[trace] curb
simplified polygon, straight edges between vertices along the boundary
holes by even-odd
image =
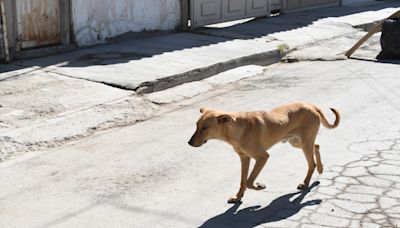
[[[215,75],[234,68],[252,64],[257,65],[265,66],[273,64],[279,62],[283,56],[279,50],[275,49],[270,51],[264,52],[229,60],[227,61],[211,65],[207,67],[199,68],[185,72],[185,73],[175,75],[153,81],[145,82],[138,86],[135,90],[138,94],[145,94],[160,91],[186,83],[201,80]]]
[[[231,69],[251,64],[256,65],[267,66],[281,61],[284,56],[285,55],[277,49],[250,55],[242,57],[211,65],[206,67],[194,69],[183,73],[170,76],[153,81],[144,82],[134,89],[138,94],[146,94],[161,91],[167,89],[186,83],[190,82],[197,81],[210,77]],[[373,21],[371,22],[358,25],[354,25],[353,28],[359,29],[364,31],[368,31],[371,27],[377,23],[377,21]],[[287,50],[289,53],[292,49]]]

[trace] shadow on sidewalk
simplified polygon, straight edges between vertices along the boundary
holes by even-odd
[[[311,200],[302,203],[302,201],[307,194],[311,191],[311,189],[319,185],[319,182],[315,182],[307,189],[302,191],[281,196],[272,201],[269,205],[263,208],[259,206],[248,207],[237,211],[241,203],[237,203],[225,212],[210,219],[200,226],[202,228],[219,228],[223,227],[236,228],[249,228],[268,223],[286,219],[298,213],[303,207],[317,205],[323,201],[319,199]],[[294,200],[290,199],[297,196]]]
[[[46,57],[29,60],[11,62],[19,69],[34,66],[44,67],[56,64],[60,64],[61,67],[83,67],[97,65],[110,65],[148,58],[165,53],[170,53],[174,51],[207,46],[223,42],[239,39],[245,40],[264,37],[277,32],[281,32],[296,29],[307,26],[318,20],[330,17],[339,17],[369,11],[373,11],[391,7],[400,7],[399,2],[389,2],[385,3],[361,7],[352,6],[334,7],[323,8],[285,14],[275,17],[269,17],[252,20],[248,22],[223,28],[203,28],[198,30],[193,33],[183,33],[161,34],[142,37],[126,35],[121,39],[113,39],[110,43],[77,50],[67,53]],[[11,71],[16,68],[6,67],[0,64],[0,73]],[[218,33],[218,31],[223,31],[223,33]],[[183,58],[183,62],[188,61]],[[203,35],[207,33],[210,35]]]

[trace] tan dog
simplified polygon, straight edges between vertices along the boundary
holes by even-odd
[[[316,166],[320,174],[323,170],[319,150],[319,145],[314,144],[319,128],[321,122],[327,128],[334,128],[338,126],[340,119],[340,115],[336,110],[331,108],[336,117],[334,124],[330,124],[319,108],[312,104],[301,102],[295,102],[290,104],[276,108],[269,112],[224,112],[201,108],[199,112],[203,113],[197,122],[197,127],[196,131],[188,143],[192,146],[198,147],[204,144],[210,139],[219,139],[231,144],[240,157],[241,163],[241,179],[240,188],[237,194],[228,200],[229,203],[235,203],[240,201],[244,194],[246,188],[258,190],[264,189],[266,186],[254,182],[269,157],[267,150],[277,143],[289,141],[292,146],[302,149],[306,158],[308,165],[308,172],[303,182],[299,184],[297,188],[301,190],[307,188],[314,170]],[[257,160],[249,177],[248,174],[250,158]]]

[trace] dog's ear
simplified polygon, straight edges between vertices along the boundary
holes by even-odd
[[[236,118],[235,117],[230,115],[224,114],[225,115],[221,115],[217,117],[217,119],[219,124],[224,124],[231,123],[236,121]]]
[[[200,109],[200,113],[204,113],[206,110],[207,109],[203,107],[201,108]]]

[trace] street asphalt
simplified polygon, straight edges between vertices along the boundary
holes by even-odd
[[[355,52],[353,60],[344,58],[343,53],[366,33],[360,29],[371,21],[380,19],[400,7],[399,2],[391,1],[368,6],[317,10],[312,14],[302,12],[257,20],[222,29],[211,28],[200,30],[195,34],[179,33],[106,45],[50,57],[16,62],[0,66],[0,131],[0,227],[258,227],[400,227],[400,124],[399,61],[376,61],[375,57],[380,52],[379,32]],[[269,151],[271,157],[257,180],[268,187],[261,191],[247,190],[241,204],[227,204],[227,199],[239,190],[240,161],[232,148],[223,142],[212,140],[200,148],[192,148],[187,143],[194,130],[200,107],[206,107],[230,111],[267,110],[296,100],[307,101],[318,105],[333,122],[330,106],[338,109],[343,119],[337,129],[327,130],[322,127],[317,138],[325,171],[320,175],[315,172],[309,189],[299,192],[296,187],[306,174],[307,166],[302,152],[285,144],[278,144]],[[289,45],[290,51],[281,62],[266,67],[258,65],[272,60],[256,59],[277,51],[277,43]],[[155,88],[162,91],[145,94],[137,94],[139,85],[151,92]],[[170,80],[171,75],[178,75],[179,81]],[[190,80],[186,76],[199,77]],[[189,57],[198,59],[191,62]]]
[[[396,62],[381,63],[367,60],[358,60],[298,62],[271,65],[260,75],[242,80],[169,106],[170,111],[134,125],[102,132],[83,140],[46,152],[39,152],[0,165],[0,212],[0,227],[256,227],[400,227],[400,137],[400,99],[398,74],[400,67]],[[305,175],[306,163],[302,152],[285,144],[278,144],[270,150],[271,157],[258,179],[268,187],[262,191],[247,190],[242,204],[233,205],[227,204],[227,199],[236,192],[239,185],[240,164],[238,157],[230,146],[220,141],[211,141],[199,148],[190,147],[187,142],[194,130],[200,106],[231,111],[266,110],[296,100],[308,101],[320,106],[332,122],[333,117],[328,108],[333,107],[338,109],[343,117],[338,129],[329,130],[321,128],[317,141],[321,146],[321,155],[325,170],[321,175],[314,173],[309,191],[298,192],[295,188]]]

